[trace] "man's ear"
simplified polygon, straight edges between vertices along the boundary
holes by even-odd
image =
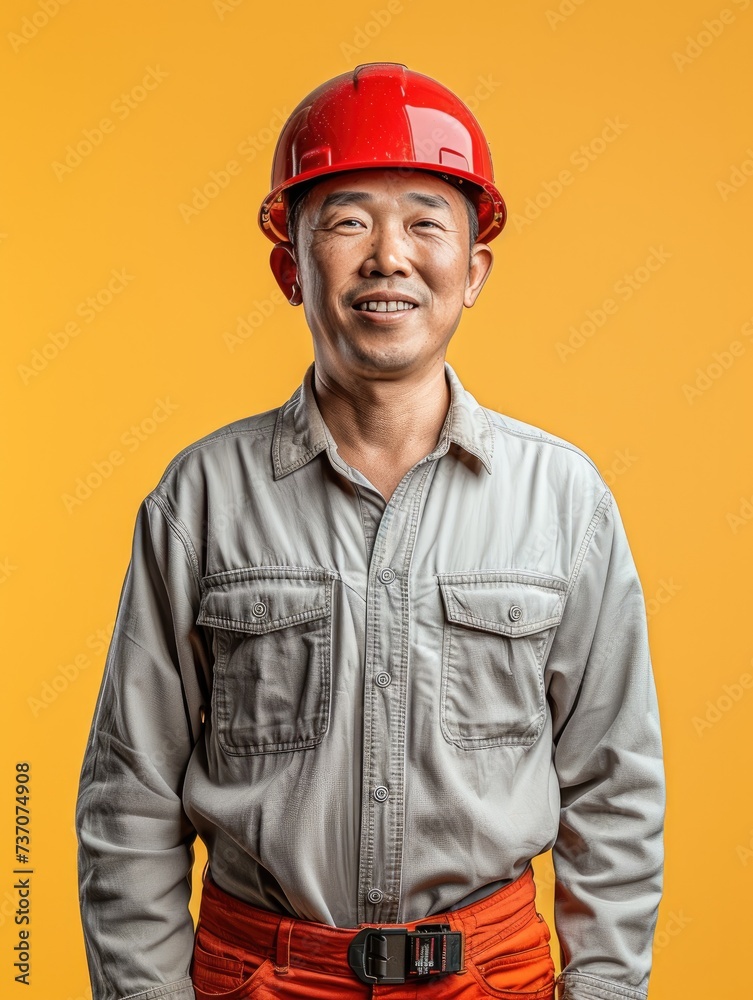
[[[286,299],[293,305],[300,305],[302,301],[302,294],[298,279],[297,266],[294,254],[293,245],[289,242],[279,242],[273,248],[270,255],[270,265],[276,280]]]
[[[494,259],[492,249],[486,244],[477,242],[472,249],[468,276],[464,296],[464,305],[468,308],[472,307],[491,271]]]

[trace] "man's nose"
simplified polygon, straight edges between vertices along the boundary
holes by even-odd
[[[363,276],[372,276],[378,274],[388,276],[396,273],[400,273],[406,276],[412,274],[413,268],[410,261],[409,252],[410,242],[401,222],[393,222],[374,225],[370,245],[360,271]]]

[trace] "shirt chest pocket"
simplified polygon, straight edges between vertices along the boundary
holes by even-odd
[[[565,582],[552,578],[522,579],[518,573],[483,573],[441,574],[439,580],[445,614],[443,646],[441,705],[441,728],[446,740],[466,750],[505,745],[531,746],[542,732],[546,708],[542,663],[564,608]]]
[[[332,596],[335,574],[322,570],[286,567],[254,567],[206,577],[197,622],[213,630],[215,661],[211,719],[220,745],[227,754],[246,755],[306,749],[319,744],[327,731],[330,711]]]

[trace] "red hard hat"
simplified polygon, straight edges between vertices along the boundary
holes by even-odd
[[[506,219],[506,206],[494,183],[491,154],[480,125],[467,106],[455,94],[428,76],[410,70],[400,63],[365,63],[320,85],[298,104],[282,129],[274,152],[270,190],[259,211],[259,226],[273,242],[288,240],[286,218],[291,187],[333,173],[362,169],[406,167],[431,171],[461,189],[476,206],[479,223],[478,241],[488,243],[502,230]]]

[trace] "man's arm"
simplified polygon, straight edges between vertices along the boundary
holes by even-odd
[[[556,872],[555,919],[563,954],[563,973],[559,982],[560,1000],[641,1000],[645,997],[651,965],[653,935],[662,886],[663,857],[664,777],[658,711],[650,657],[643,593],[617,506],[611,494],[605,493],[583,541],[564,614],[547,663],[548,694],[553,714],[554,762],[561,790],[560,830],[552,852]]]
[[[182,807],[181,790],[187,763],[200,729],[202,648],[195,636],[195,607],[198,602],[198,572],[192,544],[157,493],[144,500],[137,518],[131,559],[120,599],[116,623],[82,767],[76,815],[81,913],[94,1000],[151,999],[195,1000],[188,973],[193,943],[193,925],[188,907],[195,832]]]

